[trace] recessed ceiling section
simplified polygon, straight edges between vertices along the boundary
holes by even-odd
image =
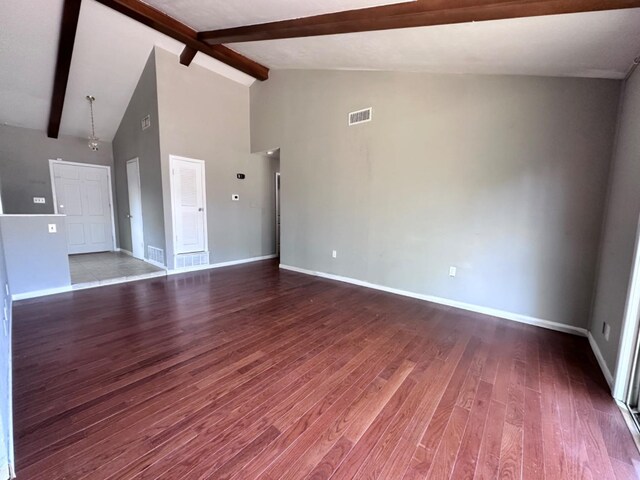
[[[625,76],[633,59],[640,53],[640,9],[621,10],[537,17],[339,35],[231,44],[230,47],[274,69],[332,69],[355,70],[411,71],[439,73],[527,75],[588,77],[621,79]]]
[[[209,30],[270,22],[351,10],[406,2],[406,0],[236,0],[144,0],[147,4],[156,8],[199,31]]]

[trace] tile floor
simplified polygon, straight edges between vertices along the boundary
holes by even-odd
[[[120,252],[105,252],[101,253],[69,255],[71,279],[73,285],[80,284],[101,282],[111,280],[150,274],[156,274],[164,270]]]

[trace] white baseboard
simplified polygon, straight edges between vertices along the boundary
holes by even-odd
[[[549,329],[581,336],[586,337],[588,333],[587,329],[582,328],[519,314],[471,304],[443,298],[401,290],[356,279],[327,273],[314,271],[282,264],[280,264],[280,268],[304,274],[311,275],[356,285],[434,303],[440,304],[474,312]]]
[[[260,261],[264,260],[277,258],[277,254],[272,254],[268,255],[249,258],[230,261],[213,264],[200,265],[196,266],[177,269],[167,270],[167,275],[172,275],[185,273],[206,270],[219,268],[236,265]]]
[[[68,292],[72,290],[72,286],[70,284],[69,286],[59,287],[58,288],[46,289],[16,294],[12,294],[12,300],[15,301],[34,298],[55,294]]]
[[[589,343],[594,354],[600,367],[607,382],[610,388],[613,388],[614,378],[606,363],[598,346],[594,338],[589,331],[588,336]]]

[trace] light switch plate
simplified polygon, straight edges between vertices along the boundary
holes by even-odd
[[[51,233],[57,233],[57,225],[55,224],[48,224],[48,232]]]
[[[45,198],[43,197],[33,197],[33,203],[36,204],[45,204],[46,202]]]
[[[455,277],[457,273],[457,268],[455,266],[451,266],[449,269],[449,276],[451,277]]]

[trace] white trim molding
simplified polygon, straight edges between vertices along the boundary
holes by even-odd
[[[613,388],[614,382],[614,378],[606,363],[597,343],[591,333],[589,331],[588,336],[589,343],[594,354],[605,378],[610,388]]]
[[[28,299],[57,294],[62,293],[68,292],[72,290],[72,285],[61,287],[48,289],[38,290],[24,293],[12,294],[12,300],[15,301]]]
[[[501,318],[513,321],[580,336],[587,337],[588,333],[587,329],[519,314],[466,303],[434,296],[417,293],[375,284],[352,278],[321,272],[314,271],[288,265],[280,264],[281,269],[343,282],[390,293],[457,308],[478,313]]]
[[[634,374],[635,363],[638,356],[640,307],[640,222],[639,220],[636,235],[632,268],[630,275],[628,288],[616,362],[616,373],[613,388],[613,397],[620,401],[627,402],[631,384]]]
[[[177,269],[168,270],[167,273],[169,275],[173,275],[192,272],[213,269],[236,265],[261,261],[271,259],[277,258],[277,254],[272,254],[268,255],[243,259],[235,260],[213,264],[202,265]]]
[[[60,158],[55,159],[49,159],[49,169],[52,192],[52,199],[55,215],[60,215],[58,211],[58,206],[55,177],[54,165],[58,164],[65,165],[71,165],[85,167],[105,169],[107,173],[108,188],[109,194],[109,198],[108,198],[110,210],[112,233],[112,251],[116,251],[117,247],[116,229],[115,222],[115,204],[113,196],[114,184],[112,178],[111,167],[107,165],[73,162],[63,160]]]
[[[170,241],[173,246],[174,261],[177,255],[192,253],[199,253],[197,252],[177,252],[178,247],[176,225],[176,204],[177,200],[175,197],[175,167],[176,161],[181,162],[194,163],[200,166],[202,170],[201,186],[202,190],[202,205],[203,229],[203,242],[206,253],[208,254],[208,247],[209,243],[208,232],[208,216],[207,199],[206,176],[206,163],[204,160],[196,159],[170,154],[169,157],[169,187],[171,211],[171,234]]]

